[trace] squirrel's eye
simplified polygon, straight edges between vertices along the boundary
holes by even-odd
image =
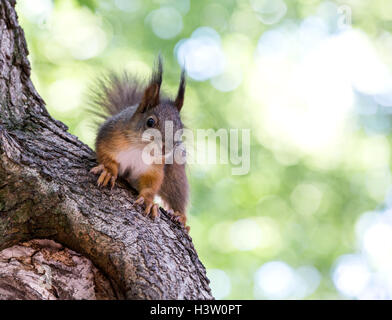
[[[153,127],[155,123],[155,120],[153,118],[149,118],[146,123],[148,127]]]

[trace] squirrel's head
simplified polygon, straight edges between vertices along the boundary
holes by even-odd
[[[180,112],[184,103],[185,85],[185,71],[183,68],[181,75],[179,87],[176,98],[173,100],[165,98],[161,98],[160,92],[162,81],[162,76],[163,70],[161,57],[159,56],[150,81],[144,92],[142,99],[133,117],[136,122],[138,127],[138,131],[142,133],[150,129],[154,129],[159,131],[161,136],[165,154],[172,151],[177,146],[181,143],[181,136],[183,125],[180,116]]]

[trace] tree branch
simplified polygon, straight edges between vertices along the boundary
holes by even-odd
[[[136,194],[124,183],[119,183],[112,191],[96,188],[94,175],[89,174],[89,169],[96,165],[94,152],[74,136],[68,133],[65,124],[51,118],[30,79],[30,65],[27,58],[28,53],[23,31],[18,24],[14,7],[16,1],[4,0],[0,2],[0,249],[7,248],[22,241],[38,238],[52,239],[87,257],[108,277],[117,284],[118,295],[131,299],[212,299],[204,267],[198,258],[190,238],[180,226],[170,221],[168,214],[162,210],[161,218],[154,222],[132,206]]]

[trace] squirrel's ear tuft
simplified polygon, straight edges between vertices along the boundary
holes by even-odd
[[[159,104],[160,94],[160,90],[162,82],[162,72],[163,74],[162,59],[160,55],[159,55],[149,84],[145,90],[143,97],[137,111],[144,113],[147,110],[156,106]]]
[[[185,89],[186,83],[185,72],[185,68],[183,68],[181,74],[180,82],[178,91],[177,96],[174,103],[175,107],[180,111],[183,105],[184,101]]]

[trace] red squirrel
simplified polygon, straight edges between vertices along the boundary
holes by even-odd
[[[107,186],[114,187],[118,175],[129,182],[139,193],[134,205],[144,205],[144,213],[154,219],[160,215],[158,205],[153,201],[156,195],[160,196],[164,203],[166,208],[172,215],[173,219],[181,223],[189,233],[189,228],[186,224],[186,208],[189,196],[189,188],[184,163],[180,164],[175,161],[171,163],[145,163],[142,157],[142,151],[147,143],[142,137],[143,133],[148,129],[158,129],[164,142],[167,137],[174,141],[174,136],[166,137],[166,135],[171,134],[183,129],[180,113],[184,103],[185,85],[185,70],[182,70],[179,87],[176,98],[171,99],[161,92],[162,76],[163,69],[161,57],[159,56],[150,80],[146,86],[127,73],[122,76],[110,75],[106,81],[102,81],[94,102],[106,111],[105,121],[99,127],[95,145],[98,165],[89,171],[99,176],[97,182],[98,186]],[[165,132],[165,121],[172,121],[174,129],[171,133]],[[163,152],[172,151],[164,149],[169,147],[163,145]],[[175,143],[173,148],[179,145]]]

